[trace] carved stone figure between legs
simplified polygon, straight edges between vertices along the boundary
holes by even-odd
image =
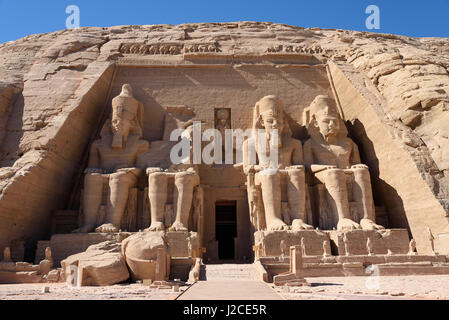
[[[143,117],[142,105],[132,95],[132,86],[124,84],[120,95],[113,99],[112,106],[113,111],[112,119],[107,120],[101,131],[101,138],[93,142],[90,150],[88,167],[85,171],[84,184],[83,214],[84,218],[83,226],[73,232],[92,232],[99,224],[103,224],[95,230],[98,232],[118,232],[128,199],[129,190],[137,184],[138,177],[143,171],[135,166],[136,158],[141,154],[148,152],[150,143],[142,139],[139,118]],[[99,221],[100,207],[106,204],[106,214],[105,221]],[[103,196],[105,186],[107,190],[106,200]]]
[[[369,170],[367,166],[361,163],[357,146],[347,135],[343,122],[336,109],[334,101],[327,96],[317,96],[309,107],[311,117],[307,127],[311,138],[304,145],[304,161],[318,182],[324,184],[329,200],[330,205],[338,214],[337,230],[344,230],[361,229],[370,230],[385,229],[382,226],[375,224],[375,215]],[[361,215],[360,225],[351,219],[348,197],[351,192],[357,206],[357,209]],[[348,175],[351,180],[352,190],[348,190],[347,183]]]
[[[282,103],[276,96],[270,95],[261,99],[255,106],[253,116],[252,136],[244,142],[243,149],[244,172],[250,177],[254,174],[254,179],[248,179],[248,196],[251,206],[258,209],[253,211],[263,210],[267,230],[287,230],[291,228],[282,218],[282,201],[288,201],[289,215],[295,230],[308,229],[314,228],[305,223],[305,203],[306,199],[305,184],[305,170],[302,164],[303,158],[301,142],[291,137],[291,133],[287,125]],[[262,205],[258,206],[254,202],[254,194],[258,187],[261,191]],[[258,137],[259,129],[264,129],[266,144],[264,149]],[[269,154],[277,158],[278,167],[274,168],[267,159]],[[282,185],[286,186],[286,192],[282,193]],[[276,134],[277,129],[277,141],[274,141]]]

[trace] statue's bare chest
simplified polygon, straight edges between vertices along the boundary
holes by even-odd
[[[350,145],[344,143],[340,145],[334,144],[320,144],[315,146],[314,151],[314,157],[319,164],[334,165],[340,168],[347,168],[350,164],[351,149]]]

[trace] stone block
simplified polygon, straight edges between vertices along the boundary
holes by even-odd
[[[323,242],[326,241],[328,246],[330,245],[329,236],[327,233],[315,230],[304,230],[300,231],[259,231],[254,234],[255,240],[255,244],[259,246],[259,248],[263,248],[262,253],[263,256],[281,256],[281,251],[280,244],[283,239],[287,247],[298,245],[301,245],[301,239],[304,238],[305,248],[305,255],[323,255]],[[328,252],[330,252],[330,248],[328,248]]]
[[[409,240],[408,231],[405,229],[387,229],[378,231],[370,230],[332,231],[328,231],[333,246],[337,249],[338,255],[342,256],[346,255],[344,240],[344,236],[346,235],[348,243],[349,255],[368,255],[367,240],[369,237],[372,245],[372,254],[387,254],[389,249],[394,254],[407,254],[409,249]]]
[[[129,273],[124,259],[121,253],[121,245],[116,241],[107,241],[91,246],[84,252],[73,255],[70,256],[61,262],[62,267],[64,274],[70,274],[71,265],[77,267],[76,280],[76,284],[79,286],[107,286],[122,282],[129,278]]]
[[[59,267],[61,261],[70,256],[79,253],[84,252],[89,246],[100,243],[106,241],[111,241],[120,242],[121,238],[121,235],[117,233],[88,233],[86,234],[59,234],[51,236],[50,245],[51,249],[55,267]]]
[[[158,252],[161,248],[166,251],[167,246],[165,236],[163,231],[153,231],[149,232],[142,232],[136,233],[124,240],[122,244],[122,252],[131,273],[131,277],[133,281],[149,279],[156,280],[156,275],[158,267],[158,263],[157,259],[161,256]],[[170,265],[169,256],[165,254],[167,261],[165,265],[165,274],[168,274]],[[159,270],[160,273],[164,273],[163,270]],[[162,267],[159,263],[159,269]]]
[[[175,232],[167,232],[165,235],[169,250],[170,257],[192,257],[194,258],[198,256],[199,250],[198,236],[196,232],[186,232],[188,231],[182,232],[177,231]],[[191,244],[191,252],[189,252],[189,240]]]
[[[0,284],[11,284],[34,283],[39,283],[43,281],[43,280],[42,276],[38,274],[38,271],[21,271],[17,272],[11,271],[0,271]]]

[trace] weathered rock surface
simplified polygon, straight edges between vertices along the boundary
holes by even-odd
[[[122,253],[131,272],[132,280],[141,280],[150,279],[155,280],[156,272],[157,255],[158,249],[165,248],[167,247],[166,241],[164,236],[164,232],[139,232],[129,237],[122,241]]]
[[[447,237],[449,233],[449,159],[449,112],[449,38],[420,38],[339,30],[309,29],[272,23],[237,22],[232,23],[206,23],[177,25],[127,26],[104,28],[84,28],[34,35],[0,45],[0,248],[7,246],[11,240],[25,237],[29,244],[48,235],[52,210],[76,207],[71,192],[84,166],[88,145],[96,134],[107,108],[107,99],[117,66],[130,66],[167,64],[218,63],[237,64],[242,57],[254,56],[251,64],[263,63],[269,58],[285,66],[313,61],[328,66],[329,76],[351,134],[361,146],[371,171],[375,192],[383,198],[389,214],[391,227],[408,227],[416,240],[418,252],[428,253],[430,249],[424,230],[429,225],[436,236],[436,247],[441,252],[449,252]],[[160,128],[155,126],[152,133],[157,136]]]
[[[77,283],[83,286],[107,286],[122,282],[129,278],[129,273],[124,259],[121,253],[121,246],[119,243],[112,241],[107,241],[90,246],[85,252],[73,255],[69,257],[61,262],[64,274],[70,274],[70,266],[76,266],[78,271],[76,276],[80,278]]]

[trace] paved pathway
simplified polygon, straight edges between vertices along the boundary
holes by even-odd
[[[196,283],[177,299],[179,300],[283,300],[281,296],[276,293],[276,292],[260,280],[235,280],[231,281],[227,280],[211,280],[207,281],[200,281]]]
[[[205,270],[204,281],[198,281],[177,298],[180,300],[282,300],[283,298],[270,287],[261,280],[256,279],[256,271],[252,265],[238,264],[223,264],[221,265],[206,265]]]

